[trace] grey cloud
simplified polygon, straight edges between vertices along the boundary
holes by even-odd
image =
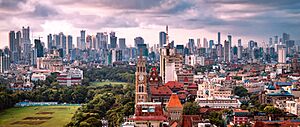
[[[31,13],[33,16],[40,17],[48,17],[53,16],[58,14],[58,12],[53,8],[45,5],[39,4],[38,3],[35,7],[34,11]]]
[[[25,3],[28,1],[26,0],[0,0],[0,9],[5,9],[10,10],[19,9],[19,4]]]

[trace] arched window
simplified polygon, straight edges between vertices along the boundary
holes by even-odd
[[[145,85],[141,84],[139,86],[139,92],[144,92],[144,86]]]

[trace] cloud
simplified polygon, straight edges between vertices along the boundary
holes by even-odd
[[[49,17],[57,15],[58,13],[55,9],[49,6],[40,4],[37,4],[35,7],[34,11],[32,12],[31,13],[32,16],[41,17],[46,18],[44,17]]]
[[[19,5],[22,4],[26,3],[28,1],[26,0],[0,0],[0,9],[11,10],[19,9]]]

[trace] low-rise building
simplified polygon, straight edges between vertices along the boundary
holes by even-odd
[[[135,107],[135,115],[130,118],[128,118],[128,120],[134,122],[134,126],[143,127],[158,127],[162,125],[167,121],[167,117],[164,115],[163,108],[161,104],[162,103],[156,102],[140,102],[142,103],[137,103]]]
[[[81,85],[83,77],[83,71],[79,69],[75,68],[70,68],[72,69],[67,69],[62,72],[57,76],[57,80],[60,86],[61,85],[70,86],[77,85]]]

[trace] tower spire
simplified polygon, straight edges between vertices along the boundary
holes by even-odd
[[[169,45],[169,41],[168,30],[168,24],[166,27],[166,39],[167,45]]]

